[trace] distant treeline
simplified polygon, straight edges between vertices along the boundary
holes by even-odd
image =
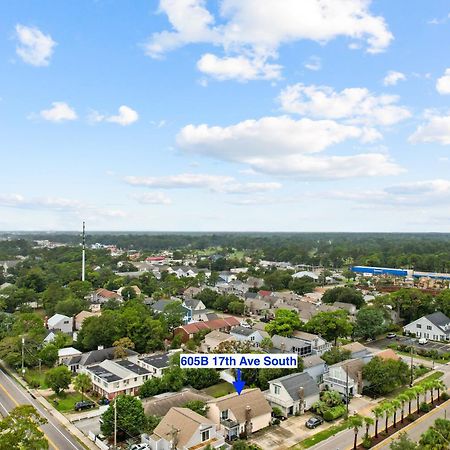
[[[362,233],[159,233],[127,233],[89,233],[87,237],[88,244],[98,243],[105,244],[113,244],[126,250],[134,249],[147,252],[156,252],[166,249],[186,251],[207,249],[213,247],[222,248],[224,257],[232,249],[243,250],[246,255],[277,261],[289,261],[295,264],[299,263],[332,267],[343,267],[355,264],[396,267],[405,267],[428,271],[450,271],[450,234]],[[26,254],[29,245],[26,241],[42,239],[75,245],[79,243],[81,236],[77,233],[44,233],[24,234],[11,237],[22,240],[8,241],[0,241],[0,259],[17,254]]]

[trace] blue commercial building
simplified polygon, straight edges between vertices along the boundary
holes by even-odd
[[[385,267],[358,266],[354,266],[350,268],[352,272],[360,274],[381,275],[386,275],[400,277],[428,278],[435,279],[446,280],[450,280],[450,274],[444,273],[440,273],[426,272],[416,271],[409,269],[383,268]]]

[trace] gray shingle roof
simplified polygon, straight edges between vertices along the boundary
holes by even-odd
[[[426,316],[425,317],[436,326],[443,329],[444,327],[450,323],[450,319],[444,314],[442,312],[438,311],[438,312],[433,313]]]
[[[231,332],[237,334],[242,335],[247,337],[251,335],[256,331],[258,330],[253,330],[253,329],[240,326],[236,326],[231,329]]]
[[[296,401],[300,399],[299,392],[300,388],[303,388],[305,397],[319,394],[319,389],[316,383],[308,373],[304,372],[302,373],[297,373],[285,376],[271,381],[270,383],[279,384],[283,385],[293,400]]]
[[[154,367],[159,368],[164,368],[169,366],[170,360],[170,356],[172,356],[168,353],[164,353],[162,354],[156,354],[154,355],[141,358],[144,362]]]

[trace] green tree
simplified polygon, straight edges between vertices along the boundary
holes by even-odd
[[[49,448],[48,442],[43,433],[38,427],[47,422],[36,410],[32,405],[23,405],[15,408],[4,418],[0,422],[0,450],[22,450],[26,449],[41,450],[45,450]]]
[[[70,290],[74,297],[80,299],[84,299],[92,290],[92,283],[88,281],[74,280],[76,281],[71,281],[68,285],[68,289]]]
[[[126,395],[117,396],[102,416],[103,422],[101,425],[101,430],[104,435],[111,436],[114,430],[115,413],[114,409],[117,408],[116,416],[117,418],[118,440],[123,440],[127,438],[133,437],[138,435],[145,430],[146,423],[147,421],[141,401],[135,397]]]
[[[372,360],[363,367],[363,377],[369,384],[371,391],[375,394],[381,395],[391,392],[398,387],[404,385],[408,382],[409,377],[407,364],[401,360],[383,359],[376,356]]]
[[[50,343],[42,347],[42,348],[39,352],[39,359],[41,359],[42,363],[47,366],[52,368],[58,359],[58,349],[54,344]]]
[[[357,414],[354,415],[349,417],[348,420],[348,427],[353,429],[354,433],[354,441],[353,450],[356,450],[357,446],[357,442],[359,429],[363,426],[364,420],[363,422],[363,417]]]
[[[173,329],[181,325],[183,322],[186,315],[186,310],[182,305],[180,301],[175,301],[170,303],[165,306],[163,316],[166,324],[169,331],[173,331]]]
[[[91,388],[92,384],[90,377],[86,374],[84,373],[80,373],[75,377],[74,382],[74,387],[77,391],[81,393],[81,401],[83,401],[84,396],[85,392]]]
[[[132,286],[127,286],[123,288],[122,293],[122,298],[126,300],[135,299],[137,296],[137,294],[135,290]]]
[[[366,441],[370,438],[369,435],[369,431],[371,426],[374,425],[375,422],[373,418],[368,416],[364,417],[365,432],[365,436],[364,438]]]
[[[362,294],[354,289],[349,287],[337,287],[332,289],[327,290],[322,297],[322,301],[325,303],[331,303],[340,302],[354,304],[358,309],[365,303]]]
[[[193,400],[186,402],[183,406],[183,407],[188,408],[201,415],[206,417],[207,412],[208,408],[206,404],[206,402],[199,400]]]
[[[46,373],[45,380],[47,385],[54,391],[57,396],[63,391],[69,387],[71,380],[71,373],[67,366],[63,365],[51,369]]]
[[[353,326],[348,319],[346,311],[341,310],[331,311],[320,312],[313,316],[307,323],[305,327],[306,331],[321,335],[321,336],[328,341],[333,341],[336,346],[338,337],[346,337],[351,335],[353,330]]]
[[[448,450],[450,446],[450,421],[446,419],[438,418],[435,422],[425,433],[423,433],[419,441],[420,448],[427,450]]]
[[[323,353],[321,357],[327,364],[329,366],[346,360],[351,358],[351,353],[350,351],[346,349],[342,349],[338,347],[332,347],[331,349]]]
[[[385,318],[383,310],[379,308],[368,306],[369,307],[364,307],[359,310],[356,315],[356,322],[354,331],[356,336],[366,339],[370,338],[375,339],[379,335],[383,333],[386,329]]]
[[[413,441],[408,437],[407,433],[403,432],[402,432],[397,439],[392,442],[390,446],[390,450],[418,450],[422,447],[420,447]]]
[[[266,325],[265,329],[271,336],[275,335],[288,336],[292,335],[293,331],[301,329],[302,325],[299,317],[297,313],[293,311],[284,309],[277,309],[275,313],[275,318],[271,322]]]
[[[219,382],[220,378],[219,372],[215,369],[209,368],[197,368],[193,369],[185,369],[184,373],[185,375],[186,384],[191,386],[196,389],[202,389],[213,385]]]
[[[268,337],[264,337],[261,342],[260,344],[260,348],[265,351],[267,351],[273,348],[273,344],[272,340]]]
[[[303,295],[306,293],[315,291],[314,290],[316,285],[314,281],[311,278],[307,277],[303,277],[299,278],[293,278],[289,283],[289,289],[293,291],[299,295]]]
[[[128,350],[133,350],[135,347],[135,345],[131,339],[127,337],[123,337],[114,342],[113,343],[113,347],[115,347],[114,352],[114,357],[117,359],[126,359],[128,355],[127,349]]]

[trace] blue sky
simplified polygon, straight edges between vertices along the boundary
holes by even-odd
[[[90,230],[295,231],[448,231],[450,196],[450,53],[450,7],[447,1],[291,0],[174,0],[121,2],[109,0],[80,0],[76,2],[17,0],[0,4],[0,230],[74,230],[85,219]]]

